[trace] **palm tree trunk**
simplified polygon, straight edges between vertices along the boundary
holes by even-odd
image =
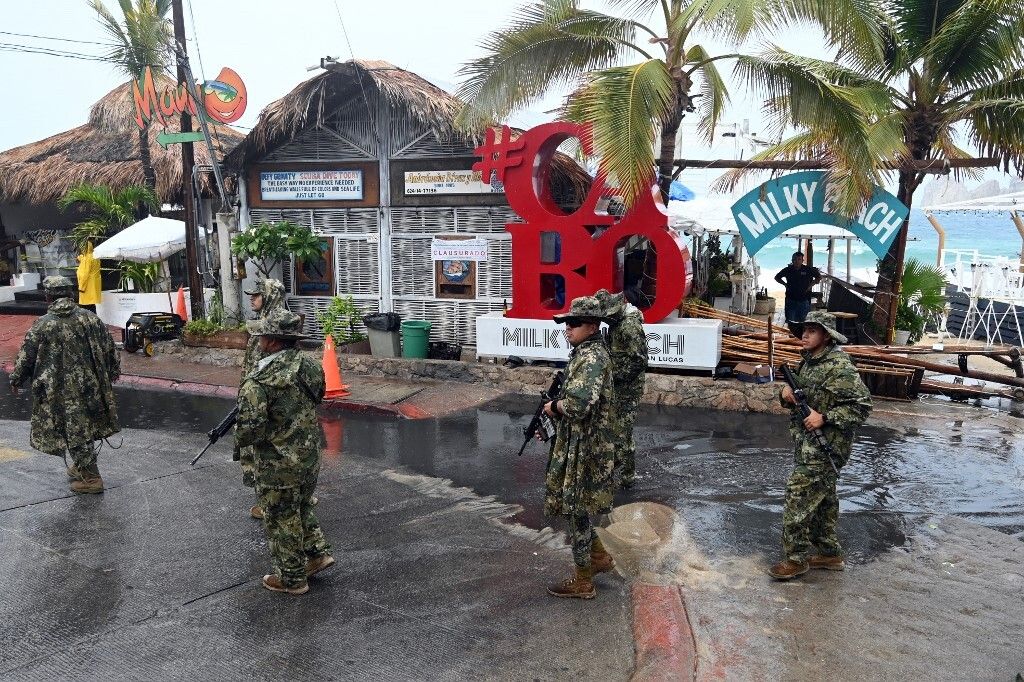
[[[677,133],[681,124],[682,115],[673,115],[671,119],[662,125],[660,145],[660,154],[658,162],[658,176],[657,180],[664,204],[668,206],[670,189],[673,178]]]
[[[144,184],[156,193],[156,174],[152,162],[149,141],[149,132],[150,126],[148,122],[144,127],[139,130],[140,161],[142,162],[144,177]],[[159,214],[159,208],[156,213]]]
[[[872,313],[872,321],[878,336],[875,341],[887,344],[892,342],[901,286],[901,278],[905,261],[905,254],[911,216],[909,212],[894,242],[879,266],[879,272]],[[899,175],[899,185],[897,197],[908,209],[912,207],[913,194],[920,183],[919,175],[911,171],[901,171]]]

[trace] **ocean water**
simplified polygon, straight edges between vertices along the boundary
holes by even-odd
[[[976,250],[981,256],[1002,257],[1015,261],[1020,257],[1022,241],[1008,213],[980,213],[959,212],[935,214],[946,233],[945,249]],[[912,210],[906,256],[928,264],[936,264],[938,244],[938,235],[921,210]],[[756,253],[756,260],[761,268],[761,286],[774,287],[772,280],[776,272],[787,265],[798,246],[797,240],[786,238],[773,241]],[[853,277],[874,283],[878,257],[863,243],[854,240],[851,244]],[[825,272],[828,261],[828,240],[814,240],[814,265]],[[834,262],[836,276],[844,276],[846,267],[846,242],[837,241]]]

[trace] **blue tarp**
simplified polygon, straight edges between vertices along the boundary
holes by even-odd
[[[689,201],[695,199],[695,193],[678,181],[673,181],[670,186],[669,199],[679,201]]]

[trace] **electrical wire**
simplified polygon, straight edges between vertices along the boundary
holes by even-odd
[[[114,43],[92,41],[41,35],[6,31],[0,31],[0,34],[13,36],[33,38],[45,40],[57,41],[83,44],[98,45],[108,47],[116,47]]]
[[[199,63],[202,82],[206,82],[205,72],[201,52],[198,33],[196,27],[192,4],[192,0],[187,0],[191,26],[193,35],[193,40],[196,47],[197,57]],[[212,131],[212,135],[216,143],[216,147],[222,149],[224,148],[219,136],[216,125],[212,125],[207,128]],[[210,159],[211,163],[217,163],[217,159]],[[197,103],[197,111],[199,111],[199,106],[203,103]]]
[[[369,119],[377,145],[380,146],[381,140],[377,127],[375,114],[370,108],[370,104],[363,83],[362,70],[356,62],[356,58],[352,46],[337,0],[333,0],[334,5],[350,54],[357,77],[364,103],[367,109]]]
[[[0,42],[0,50],[30,54],[37,54],[90,61],[107,62],[109,63],[115,61],[110,58],[99,55],[81,53],[37,46]]]

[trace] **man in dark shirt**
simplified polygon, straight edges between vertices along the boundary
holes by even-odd
[[[811,308],[811,287],[821,281],[820,271],[816,268],[804,265],[804,257],[802,253],[798,252],[793,254],[790,265],[784,268],[776,274],[775,280],[785,286],[785,315],[786,321],[792,323],[804,321]]]

